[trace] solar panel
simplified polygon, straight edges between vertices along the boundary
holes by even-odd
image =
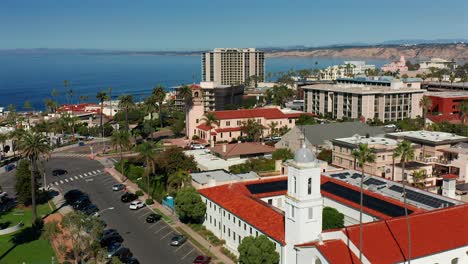
[[[399,206],[377,198],[364,194],[363,197],[363,205],[366,207],[379,212],[386,215],[394,217],[401,216],[405,214],[404,207]],[[332,182],[327,182],[321,185],[322,190],[342,198],[358,204],[360,203],[360,192]],[[409,214],[414,211],[408,209]]]
[[[378,186],[380,185],[384,185],[387,183],[385,182],[377,179],[371,178],[368,179],[363,182],[366,185],[374,185]]]
[[[277,181],[271,182],[261,183],[246,185],[247,189],[253,194],[267,193],[271,192],[282,191],[286,191],[287,189],[287,180],[283,180],[281,181]]]
[[[346,173],[337,173],[336,174],[332,174],[330,175],[334,178],[346,179],[347,177]]]
[[[439,208],[443,206],[444,205],[452,206],[455,204],[451,202],[450,202],[434,197],[421,193],[412,190],[406,189],[406,198],[417,202],[433,208]],[[389,188],[389,189],[397,192],[403,194],[403,187],[395,185],[394,185]]]
[[[361,174],[355,173],[351,176],[351,178],[356,179],[357,178],[361,178]]]

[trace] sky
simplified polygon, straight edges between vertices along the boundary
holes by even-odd
[[[126,1],[118,0],[0,0],[0,49],[31,48],[47,48],[133,50],[189,50],[210,49],[216,47],[282,47],[299,45],[312,46],[353,43],[376,43],[389,40],[406,39],[433,39],[468,38],[468,0],[462,0],[394,0],[390,1],[346,0],[238,0],[234,1],[218,0],[130,0]]]

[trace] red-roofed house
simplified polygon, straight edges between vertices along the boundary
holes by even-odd
[[[288,177],[282,177],[223,185],[199,190],[207,209],[204,226],[226,242],[225,246],[234,253],[244,237],[251,236],[266,235],[275,245],[280,257],[280,264],[341,263],[359,263],[359,225],[354,225],[348,218],[359,218],[359,188],[344,181],[321,175],[320,167],[311,151],[303,148],[296,152],[294,160],[288,162]],[[468,219],[468,205],[463,204],[429,211],[410,205],[406,206],[410,215],[412,248],[411,259],[412,263],[468,263],[468,230],[466,226]],[[400,200],[372,191],[364,190],[364,213],[362,263],[404,263],[408,257],[407,227],[404,215],[404,206]],[[333,230],[322,231],[322,214],[323,206],[331,206],[345,215],[345,228]]]

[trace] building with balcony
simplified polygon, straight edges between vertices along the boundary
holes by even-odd
[[[214,111],[225,110],[226,105],[234,105],[238,106],[242,104],[242,99],[244,92],[244,85],[230,86],[232,85],[216,85],[212,82],[201,82],[200,84],[196,84],[188,85],[191,89],[200,94],[203,100],[204,111]],[[179,94],[180,86],[176,88],[176,95],[174,101],[174,107],[180,111],[184,111],[185,101]]]
[[[366,74],[368,70],[375,70],[375,65],[369,65],[364,62],[366,61],[346,61],[341,65],[336,65],[330,66],[320,71],[320,80],[335,80],[339,78],[351,77],[353,76]]]
[[[265,72],[264,52],[257,50],[254,48],[215,48],[213,51],[202,53],[202,82],[213,82],[217,85],[237,85],[244,84],[249,77],[256,76],[258,82],[264,82]]]
[[[446,91],[448,92],[431,92],[424,94],[431,99],[432,104],[427,117],[430,121],[435,122],[448,121],[452,123],[460,123],[463,119],[460,113],[460,104],[464,101],[468,101],[468,91],[458,91],[452,92]]]
[[[447,60],[440,58],[431,58],[430,60],[424,61],[419,62],[420,68],[422,70],[429,70],[430,68],[445,69],[454,69],[456,66],[456,62],[452,60],[452,61]]]
[[[278,254],[280,264],[333,263],[346,264],[359,263],[359,256],[362,252],[362,263],[406,263],[408,256],[407,234],[405,214],[401,184],[349,170],[338,173],[322,173],[313,153],[303,147],[295,153],[295,158],[286,163],[288,175],[280,177],[221,185],[198,190],[207,209],[203,225],[216,236],[225,241],[225,247],[236,255],[240,254],[237,250],[243,239],[247,237],[264,235],[273,243]],[[411,260],[414,264],[431,263],[465,263],[468,259],[468,238],[465,225],[468,215],[467,204],[407,186],[406,193],[407,208],[411,224],[412,253]],[[345,228],[322,230],[322,213],[325,206],[334,208],[344,214]],[[359,252],[359,201],[361,176],[364,183],[363,194],[363,249]]]
[[[336,84],[311,85],[302,87],[304,90],[304,107],[306,112],[325,115],[329,115],[337,119],[365,119],[365,120],[377,118],[385,122],[401,120],[407,118],[415,118],[422,115],[422,111],[419,106],[419,102],[424,93],[420,86],[421,80],[416,78],[410,78],[401,80],[389,78],[372,79],[370,78],[345,78],[343,79],[338,79]]]
[[[401,56],[399,60],[400,61],[396,61],[383,65],[380,69],[384,72],[404,72],[408,71],[408,67],[406,65],[406,61],[404,56]]]

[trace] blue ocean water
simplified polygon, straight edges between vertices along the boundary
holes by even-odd
[[[78,96],[88,96],[90,101],[96,101],[95,97],[98,92],[112,87],[113,98],[126,93],[134,95],[137,100],[148,94],[156,84],[161,84],[168,88],[178,85],[200,81],[201,71],[201,60],[199,56],[145,55],[107,55],[99,54],[95,55],[73,54],[13,53],[0,53],[0,106],[15,105],[18,110],[22,110],[25,101],[28,100],[36,110],[44,110],[44,99],[51,96],[51,91],[55,89],[60,92],[59,103],[68,103],[65,92],[71,88],[74,92],[74,103],[78,102]],[[293,69],[313,68],[318,67],[322,68],[331,65],[342,63],[346,59],[305,57],[279,57],[266,59],[266,72],[283,72]],[[367,62],[381,66],[386,61],[380,60],[367,60]],[[63,87],[63,80],[68,80],[71,85],[67,88]]]

